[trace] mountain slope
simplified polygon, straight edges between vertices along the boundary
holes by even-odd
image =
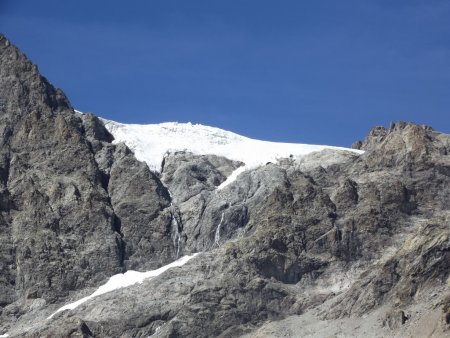
[[[111,144],[112,137],[96,117],[88,114],[82,118],[74,111],[64,94],[49,83],[26,57],[4,37],[0,34],[0,174],[0,237],[2,244],[0,251],[0,288],[1,324],[8,327],[29,310],[43,308],[52,302],[64,301],[70,293],[88,287],[99,285],[103,280],[136,264],[149,269],[176,259],[169,228],[171,223],[170,197],[158,178],[124,146]],[[143,242],[151,232],[152,244],[145,246]],[[133,186],[136,179],[140,183]]]
[[[155,134],[138,132],[140,128],[107,123],[110,133],[95,115],[75,113],[61,91],[51,86],[16,48],[0,35],[1,160],[0,165],[0,236],[3,244],[0,250],[0,333],[15,337],[168,337],[303,336],[322,337],[325,333],[346,336],[448,336],[450,318],[450,136],[436,132],[429,127],[403,122],[373,129],[361,145],[363,153],[339,149],[323,149],[300,145],[267,144],[208,127],[168,124],[141,127],[145,131],[153,128]],[[138,283],[104,293],[96,290],[112,276],[130,270],[153,276]],[[171,268],[178,257],[200,253],[183,265]],[[137,159],[121,139],[142,156],[147,155],[151,167]],[[188,141],[196,140],[190,148],[171,141]],[[239,152],[249,143],[253,152]],[[49,317],[65,305],[66,310]],[[69,304],[81,300],[78,307]]]

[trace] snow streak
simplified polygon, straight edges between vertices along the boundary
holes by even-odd
[[[197,253],[190,256],[185,256],[173,262],[158,269],[145,272],[132,271],[128,271],[123,274],[112,275],[108,281],[108,282],[98,288],[94,293],[75,302],[66,305],[60,308],[47,318],[50,319],[56,314],[62,311],[67,310],[72,310],[89,300],[95,297],[115,290],[133,285],[138,283],[142,283],[145,279],[149,279],[153,278],[174,267],[178,267],[183,265],[198,254]]]

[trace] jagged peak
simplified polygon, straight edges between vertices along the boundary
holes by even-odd
[[[0,33],[0,43],[4,46],[8,47],[10,44],[9,40],[8,40],[4,34]]]
[[[40,74],[37,66],[22,52],[2,34],[0,37],[0,91],[2,95],[2,99],[8,103],[1,112],[12,115],[23,114],[28,112],[26,107],[33,107],[35,111],[42,113],[46,112],[67,111],[72,111],[72,108],[65,94],[59,89],[54,87],[45,77]]]
[[[357,148],[366,151],[365,155],[369,163],[373,165],[385,165],[390,166],[406,162],[426,161],[431,156],[442,154],[446,147],[436,137],[436,133],[433,128],[427,125],[421,125],[411,122],[400,121],[395,123],[393,121],[388,128],[381,126],[377,126],[371,129],[364,142],[353,144]]]

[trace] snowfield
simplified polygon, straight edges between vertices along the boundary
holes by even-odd
[[[198,253],[189,256],[185,256],[173,262],[158,269],[145,272],[132,271],[132,270],[126,272],[122,274],[113,275],[108,281],[108,282],[98,288],[94,293],[75,302],[66,305],[60,308],[47,318],[50,319],[56,314],[62,311],[67,310],[72,310],[89,300],[100,295],[122,288],[130,286],[138,283],[142,283],[145,279],[149,279],[158,276],[169,269],[174,267],[178,267],[183,265],[198,254]]]
[[[240,168],[239,172],[233,174],[231,180],[244,170],[252,169],[270,162],[276,163],[279,158],[290,158],[298,159],[308,154],[326,149],[348,151],[359,154],[364,152],[358,150],[331,146],[273,142],[252,139],[221,129],[197,124],[170,122],[166,123],[142,125],[136,124],[124,124],[108,120],[102,119],[106,127],[115,139],[114,143],[123,142],[133,151],[138,160],[145,161],[153,171],[160,171],[163,158],[168,152],[187,151],[197,155],[205,155],[212,154],[225,157],[232,160],[240,161],[245,164],[245,168]]]

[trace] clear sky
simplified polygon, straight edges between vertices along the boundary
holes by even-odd
[[[64,90],[75,108],[122,122],[137,123],[152,123],[166,121],[194,122],[215,126],[259,139],[348,146],[356,139],[364,137],[370,128],[376,125],[388,125],[390,121],[405,120],[429,124],[441,131],[450,132],[450,1],[446,0],[271,0],[149,0],[145,1],[49,0],[0,0],[0,29],[38,65],[42,73],[56,86]]]

